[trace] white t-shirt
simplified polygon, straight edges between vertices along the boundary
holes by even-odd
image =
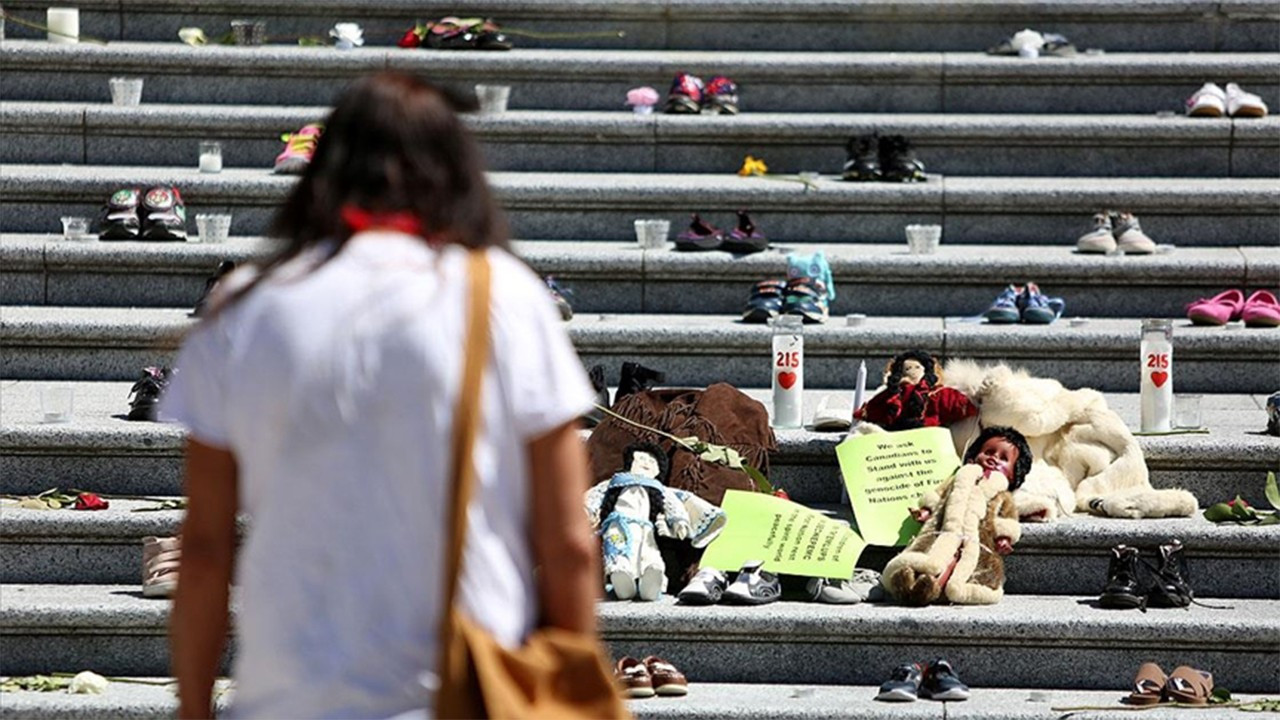
[[[392,232],[366,232],[352,238],[340,253],[316,268],[317,251],[291,262],[224,311],[198,326],[184,343],[160,412],[185,424],[197,441],[231,451],[238,460],[240,503],[252,526],[238,560],[234,716],[241,717],[385,717],[431,705],[442,604],[449,448],[461,374],[467,283],[465,251],[455,246],[436,251],[417,238]],[[594,394],[545,287],[518,259],[492,249],[492,351],[482,390],[482,428],[473,454],[478,482],[470,510],[460,597],[469,614],[508,646],[518,645],[537,619],[529,533],[528,442],[589,410]],[[244,272],[228,277],[227,288],[248,280]]]

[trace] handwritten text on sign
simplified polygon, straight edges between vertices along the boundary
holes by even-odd
[[[859,532],[868,544],[884,546],[905,545],[920,528],[909,513],[923,493],[935,487],[950,475],[959,465],[949,429],[935,427],[895,432],[851,436],[837,447],[837,457],[850,498]]]
[[[764,567],[772,572],[812,577],[849,578],[864,546],[863,542],[847,524],[830,518],[819,512],[782,498],[760,493],[728,490],[721,505],[729,519],[725,529],[709,546],[700,563],[730,573],[749,561],[764,561]]]

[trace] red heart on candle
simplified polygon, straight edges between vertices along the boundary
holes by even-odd
[[[785,371],[778,374],[778,383],[785,389],[790,389],[795,383],[797,379],[797,375],[793,372]]]
[[[1168,379],[1169,376],[1167,372],[1161,371],[1156,371],[1151,374],[1151,379],[1154,385],[1158,388],[1162,387]]]

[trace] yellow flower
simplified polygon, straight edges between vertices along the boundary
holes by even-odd
[[[754,175],[759,176],[763,176],[768,172],[768,168],[763,159],[757,159],[749,155],[744,160],[742,167],[738,170],[738,175],[745,177]]]

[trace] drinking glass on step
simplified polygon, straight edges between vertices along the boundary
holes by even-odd
[[[116,77],[109,80],[112,104],[118,106],[136,106],[140,104],[143,87],[144,79],[140,78],[132,78]]]
[[[41,423],[66,423],[71,421],[73,412],[74,390],[71,385],[52,385],[40,387],[40,399],[42,418]]]
[[[63,230],[63,236],[65,240],[76,241],[81,241],[89,238],[89,221],[87,217],[65,216],[61,218]]]
[[[197,214],[196,219],[199,242],[212,244],[225,243],[228,237],[232,218],[231,214]]]
[[[659,219],[636,219],[634,225],[637,241],[641,249],[661,249],[665,248],[670,233],[670,221]]]
[[[1179,429],[1198,429],[1202,427],[1201,410],[1202,395],[1177,394],[1174,401],[1175,427]]]
[[[260,21],[234,20],[231,23],[235,46],[259,46],[263,44],[266,38],[265,23]]]
[[[939,225],[908,225],[905,230],[910,254],[933,254],[939,248],[943,228]]]
[[[485,85],[479,84],[474,87],[479,107],[479,114],[490,114],[501,113],[507,110],[511,87],[499,85]]]

